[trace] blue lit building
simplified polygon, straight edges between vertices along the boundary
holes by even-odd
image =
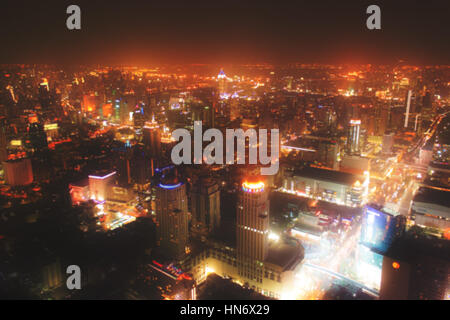
[[[406,220],[404,216],[396,215],[396,216],[369,206],[366,206],[364,210],[362,224],[360,243],[375,251],[381,253],[385,253],[394,240],[403,234],[405,227]]]
[[[161,253],[168,258],[175,259],[182,259],[185,255],[188,244],[188,225],[189,221],[188,204],[186,189],[186,185],[176,179],[163,179],[156,188],[156,206],[157,240],[159,244]]]
[[[378,290],[380,289],[384,256],[395,240],[401,237],[405,229],[406,218],[404,216],[391,214],[371,206],[366,206],[363,213],[360,240],[357,249],[357,273],[359,280],[368,286]]]

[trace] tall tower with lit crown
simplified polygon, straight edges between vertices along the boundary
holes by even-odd
[[[219,96],[226,93],[226,76],[222,68],[220,71],[220,72],[217,77],[218,81]]]
[[[269,218],[269,205],[268,194],[263,181],[245,181],[242,185],[242,189],[239,195],[237,210],[237,253],[239,258],[247,258],[251,260],[256,260],[261,262],[265,260],[268,254]]]

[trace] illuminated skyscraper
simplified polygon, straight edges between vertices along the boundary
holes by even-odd
[[[360,140],[360,130],[361,120],[352,119],[349,123],[348,133],[347,140],[347,154],[351,155],[355,155],[360,153],[360,146],[359,148]]]
[[[268,193],[265,189],[265,184],[261,181],[247,181],[242,184],[242,189],[240,193],[237,209],[237,249],[238,257],[251,260],[264,261],[268,254],[269,217],[269,206]]]
[[[184,183],[180,182],[176,179],[165,180],[156,187],[156,209],[157,231],[157,238],[162,253],[168,257],[176,259],[181,259],[185,254],[188,243],[188,215],[187,204],[186,187]]]
[[[226,93],[226,76],[222,68],[220,71],[220,72],[217,77],[218,81],[218,84],[219,96]]]

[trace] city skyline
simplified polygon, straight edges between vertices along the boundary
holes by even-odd
[[[258,310],[275,317],[280,300],[298,300],[288,304],[299,310],[302,300],[450,300],[450,68],[447,20],[448,4],[436,1],[369,1],[223,2],[87,1],[6,2],[2,8],[0,66],[0,300],[189,300],[183,304],[169,304],[167,316],[253,314]]]

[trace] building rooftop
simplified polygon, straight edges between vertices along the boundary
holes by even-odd
[[[270,242],[268,256],[265,261],[265,262],[282,267],[283,271],[288,270],[292,270],[303,260],[304,256],[304,248],[300,244],[296,245],[285,242],[281,241],[275,242]]]
[[[414,202],[420,202],[433,204],[440,205],[445,207],[450,208],[450,191],[445,191],[444,189],[440,189],[427,187],[420,187],[413,199]]]

